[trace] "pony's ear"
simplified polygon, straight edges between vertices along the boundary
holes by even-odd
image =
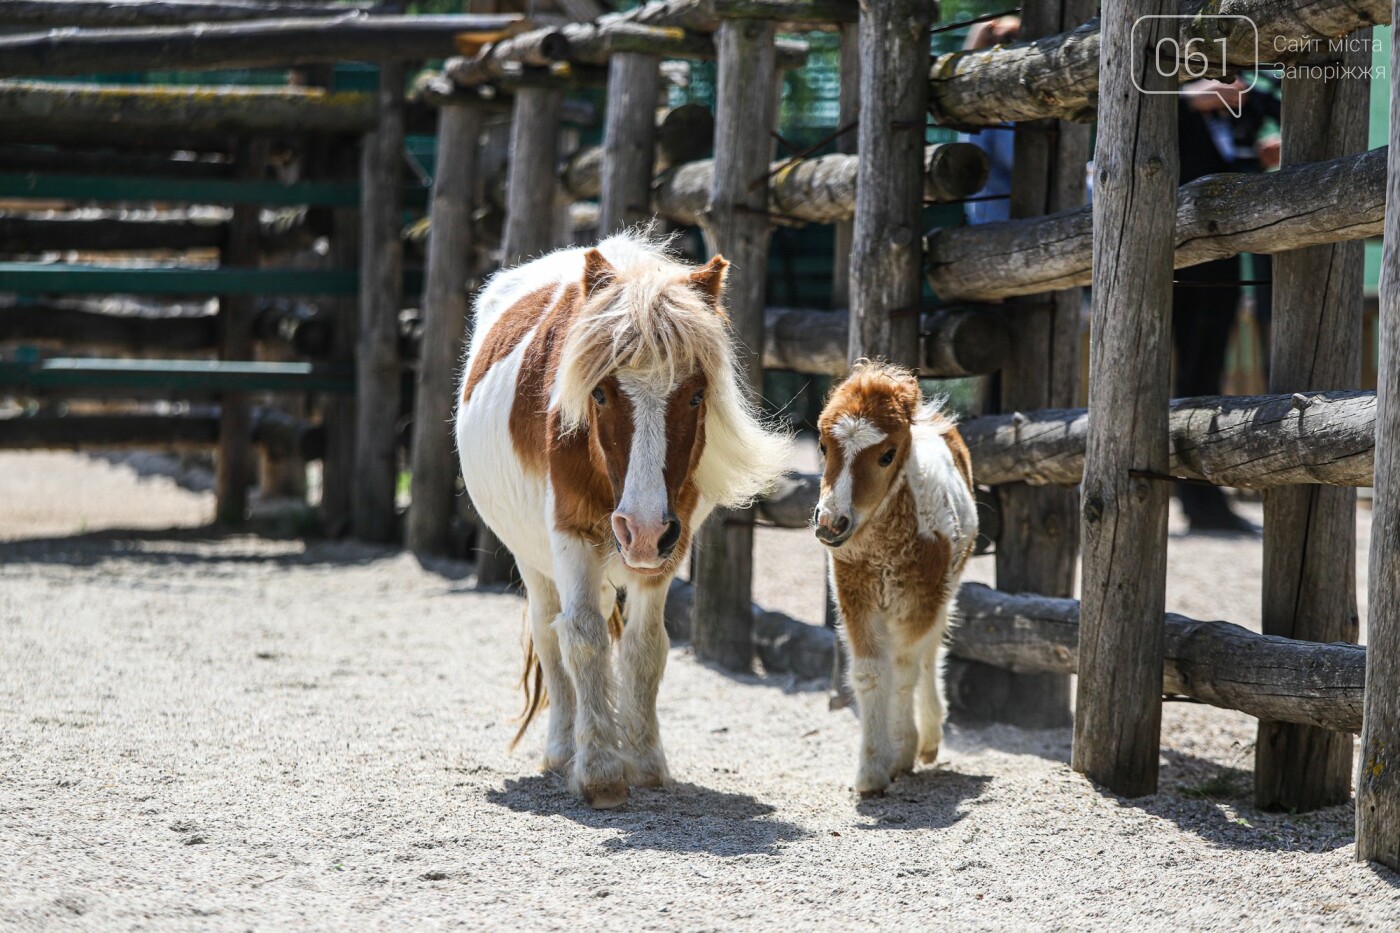
[[[584,255],[584,269],[582,285],[584,297],[588,297],[596,290],[609,284],[615,276],[615,269],[597,248],[591,248]]]
[[[719,308],[719,300],[723,290],[726,273],[730,263],[721,256],[717,254],[704,266],[691,273],[688,277],[688,284],[702,294],[713,308]]]

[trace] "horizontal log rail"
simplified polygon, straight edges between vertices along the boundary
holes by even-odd
[[[216,444],[219,436],[219,414],[179,414],[175,415],[123,414],[56,415],[42,414],[0,419],[0,450],[61,449],[66,450],[159,449],[173,450],[206,449]],[[318,425],[312,425],[273,409],[259,408],[253,414],[251,441],[265,450],[283,455],[294,454],[307,461],[321,459],[324,453],[324,430]]]
[[[849,220],[854,216],[858,160],[856,155],[838,153],[805,159],[774,162],[767,177],[770,211],[779,222],[834,223]],[[952,201],[967,197],[984,187],[988,170],[986,155],[979,147],[968,143],[945,143],[928,146],[925,152],[925,197],[931,201]],[[662,174],[653,185],[653,208],[657,213],[677,222],[695,226],[708,209],[714,161],[706,159],[675,166]],[[593,147],[576,153],[564,166],[561,179],[565,191],[577,198],[597,198],[601,189],[602,148]]]
[[[1387,148],[1383,147],[1365,153],[1324,162],[1301,164],[1266,174],[1218,174],[1194,180],[1178,189],[1175,266],[1181,268],[1245,252],[1271,253],[1379,235],[1383,225]],[[990,300],[1041,293],[1090,283],[1092,274],[1092,212],[1088,206],[1037,218],[939,230],[928,236],[926,244],[927,275],[932,288],[943,300]]]
[[[1010,350],[1010,331],[1004,317],[995,310],[971,311],[957,309],[933,312],[923,315],[921,334],[923,349],[921,374],[928,378],[949,378],[992,373],[998,370]],[[829,311],[773,307],[765,310],[765,336],[763,364],[766,369],[784,370],[812,375],[843,376],[848,372],[849,311],[843,309]]]
[[[1097,18],[1071,31],[1031,41],[940,55],[931,64],[929,78],[929,109],[938,123],[968,127],[1053,118],[1085,122],[1093,119],[1098,98],[1100,30]],[[1388,24],[1392,16],[1388,0],[1361,0],[1329,5],[1307,0],[1180,0],[1179,12],[1191,18],[1180,19],[1179,41],[1184,49],[1191,40],[1199,40],[1193,48],[1206,51],[1212,63],[1220,61],[1218,40],[1225,40],[1226,60],[1234,69],[1261,63],[1290,63],[1336,59],[1338,54],[1330,52],[1326,41],[1375,24]],[[1244,20],[1244,16],[1257,26],[1259,42]]]
[[[368,16],[354,12],[334,18],[279,19],[209,25],[64,30],[0,37],[0,75],[52,76],[163,69],[201,70],[292,66],[348,60],[381,61],[441,58],[456,54],[462,42],[473,44],[494,40],[523,24],[516,15],[476,14],[413,16]]]
[[[355,12],[373,12],[371,7],[359,8],[319,3],[250,0],[121,0],[5,0],[0,6],[0,25],[49,28],[150,26],[226,22],[273,17],[336,17]]]
[[[374,95],[356,92],[327,92],[319,89],[186,86],[129,86],[33,81],[0,81],[0,130],[67,131],[69,135],[86,132],[95,141],[114,130],[165,131],[183,134],[240,132],[286,134],[292,126],[300,133],[362,134],[375,126]]]
[[[1304,483],[1320,483],[1342,486],[1370,486],[1373,481],[1376,393],[1333,391],[1270,396],[1188,398],[1172,402],[1170,475],[1227,486],[1257,488]],[[980,417],[959,427],[972,454],[974,475],[979,483],[991,485],[1012,482],[1069,485],[1079,483],[1083,472],[1088,416],[1087,408]]]
[[[1263,635],[1226,622],[1195,620],[1171,612],[1165,615],[1166,640],[1163,692],[1268,720],[1300,723],[1343,732],[1358,732],[1361,726],[1366,648],[1346,643],[1321,644]],[[1026,673],[1077,673],[1080,609],[1078,600],[1002,592],[970,582],[958,591],[956,621],[948,633],[948,651],[954,656]],[[836,639],[832,630],[754,606],[755,646],[766,671],[819,680],[829,676]],[[687,581],[674,580],[666,605],[666,630],[677,642],[688,639],[693,588]]]

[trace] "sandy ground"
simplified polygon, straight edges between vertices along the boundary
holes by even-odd
[[[827,712],[825,693],[783,680],[728,677],[673,649],[660,709],[676,787],[636,793],[625,810],[596,814],[569,797],[558,778],[537,773],[539,735],[508,755],[522,601],[508,593],[476,593],[463,565],[423,566],[404,553],[359,546],[206,535],[212,499],[163,477],[139,478],[130,468],[70,454],[1,454],[0,467],[0,927],[20,929],[687,929],[1396,929],[1400,924],[1400,878],[1354,860],[1350,806],[1294,818],[1256,812],[1247,803],[1254,722],[1234,713],[1178,703],[1166,706],[1161,793],[1133,802],[1100,793],[1068,768],[1068,731],[953,730],[945,762],[898,783],[886,800],[858,804],[851,791],[857,730],[852,714]],[[1257,618],[1258,543],[1177,534],[1172,538],[1172,609],[1247,623]],[[809,620],[820,614],[819,551],[803,532],[760,533],[758,598]],[[970,575],[987,579],[987,558]]]

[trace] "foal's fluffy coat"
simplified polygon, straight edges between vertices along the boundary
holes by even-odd
[[[952,420],[935,403],[923,404],[917,380],[909,371],[885,364],[861,363],[833,390],[819,421],[824,465],[816,535],[830,548],[830,571],[841,622],[842,641],[860,714],[862,740],[856,788],[862,795],[882,793],[894,777],[912,770],[916,759],[932,764],[941,745],[944,714],[941,657],[949,610],[978,533],[969,454]]]

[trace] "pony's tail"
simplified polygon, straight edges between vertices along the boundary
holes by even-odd
[[[519,684],[524,695],[524,706],[516,721],[521,723],[507,750],[513,752],[539,712],[548,707],[549,702],[542,671],[542,664],[534,648],[533,639],[529,632],[527,604],[524,645],[524,665]],[[612,641],[619,641],[623,632],[623,618],[619,606],[615,603],[608,620],[609,635]]]

